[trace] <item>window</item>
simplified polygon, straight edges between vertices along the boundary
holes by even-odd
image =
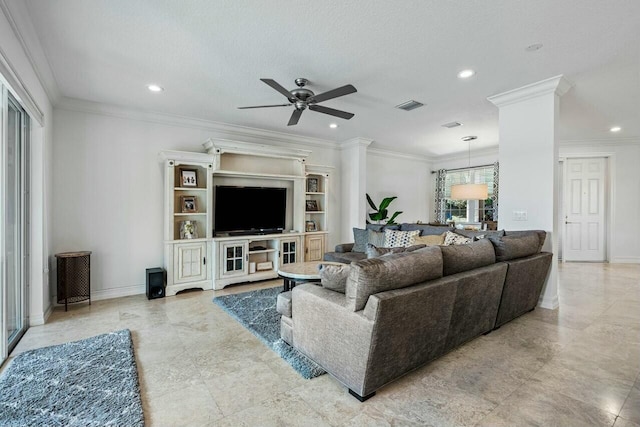
[[[497,179],[498,163],[493,165],[475,168],[453,170],[451,171],[442,170],[438,172],[438,176],[436,192],[436,217],[439,222],[470,223],[480,223],[484,221],[497,221]],[[465,183],[487,184],[489,197],[485,200],[451,200],[451,186]]]

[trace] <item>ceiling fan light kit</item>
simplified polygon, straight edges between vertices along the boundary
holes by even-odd
[[[293,105],[295,108],[288,122],[288,126],[296,125],[305,109],[337,117],[348,120],[352,118],[355,114],[323,106],[316,104],[318,103],[353,93],[357,92],[356,88],[352,85],[346,85],[317,95],[312,91],[304,87],[310,82],[304,78],[298,78],[294,80],[298,87],[290,91],[272,79],[261,78],[262,81],[283,95],[288,99],[289,104],[281,104],[243,107],[237,107],[240,109],[265,108],[272,107],[283,107]]]

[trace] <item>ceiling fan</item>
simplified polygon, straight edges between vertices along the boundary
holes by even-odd
[[[275,107],[281,107],[293,105],[295,108],[288,122],[288,126],[296,125],[298,122],[302,113],[306,109],[349,120],[355,114],[327,107],[316,105],[317,103],[353,93],[358,91],[353,85],[347,85],[316,95],[310,90],[304,87],[308,84],[308,80],[304,78],[296,78],[295,83],[299,87],[289,91],[272,79],[261,78],[262,81],[283,95],[288,99],[289,104],[266,105],[243,107],[237,107],[240,109],[245,109]]]

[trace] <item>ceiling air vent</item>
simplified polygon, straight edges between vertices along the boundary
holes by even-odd
[[[401,109],[406,111],[410,111],[417,108],[424,106],[424,104],[414,100],[410,100],[408,101],[400,104],[395,107],[396,108]]]
[[[455,121],[453,122],[451,122],[441,125],[443,127],[450,128],[454,128],[462,125],[462,123]]]

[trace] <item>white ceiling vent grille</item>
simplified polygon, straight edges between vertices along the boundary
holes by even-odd
[[[420,107],[424,106],[424,104],[414,100],[410,100],[396,106],[395,108],[401,109],[406,111],[410,111]]]
[[[443,127],[450,128],[454,128],[462,125],[462,123],[455,121],[453,122],[451,122],[441,125]]]

